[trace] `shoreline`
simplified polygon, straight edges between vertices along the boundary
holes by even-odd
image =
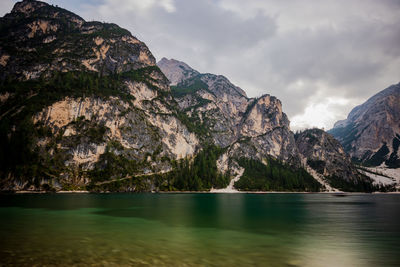
[[[83,194],[88,193],[92,193],[92,192],[85,190],[77,190],[69,191],[63,190],[57,191],[51,192],[53,191],[44,191],[26,190],[19,190],[17,191],[1,191],[0,193],[16,194],[59,194],[57,193],[62,194],[76,193]]]
[[[224,192],[200,191],[160,191],[138,192],[95,192],[84,190],[72,190],[70,191],[62,190],[54,192],[48,191],[39,191],[22,190],[18,191],[0,191],[0,194],[104,194],[119,193],[123,194],[128,193],[137,194],[141,193],[162,194],[321,194],[344,195],[367,194],[400,194],[400,191],[394,192],[342,192],[344,191],[336,192],[311,192],[301,191],[297,192],[293,191],[246,191]]]

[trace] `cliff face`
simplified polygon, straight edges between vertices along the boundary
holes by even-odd
[[[224,76],[211,74],[201,74],[184,63],[173,59],[169,60],[164,58],[157,64],[167,77],[180,77],[174,81],[179,83],[172,87],[173,94],[181,110],[186,113],[193,123],[197,125],[200,132],[203,128],[205,133],[203,138],[225,148],[226,152],[220,157],[220,161],[222,169],[228,169],[229,163],[236,164],[234,160],[227,160],[244,157],[262,160],[269,156],[300,167],[300,161],[293,134],[290,130],[288,118],[282,110],[281,102],[275,97],[268,95],[264,95],[258,98],[248,98],[242,89],[234,85]]]
[[[356,188],[360,189],[366,181],[371,182],[369,179],[360,174],[352,163],[350,158],[346,153],[341,145],[334,137],[320,129],[309,129],[300,133],[295,136],[298,149],[302,156],[304,165],[314,170],[317,174],[319,176],[332,187],[341,189],[347,191],[351,191],[356,190]]]
[[[1,19],[0,57],[1,61],[0,67],[1,79],[6,79],[16,78],[20,80],[26,80],[50,76],[55,71],[93,71],[105,74],[124,72],[134,69],[155,65],[155,59],[145,44],[133,36],[126,30],[121,28],[116,25],[97,22],[86,22],[78,16],[66,10],[51,6],[45,3],[36,1],[24,1],[16,4],[12,11]]]
[[[377,166],[383,163],[390,167],[400,167],[400,154],[399,150],[400,138],[400,83],[391,86],[372,97],[363,104],[354,108],[349,114],[346,120],[340,121],[335,124],[334,128],[328,131],[333,135],[342,143],[346,151],[356,160],[368,165]]]
[[[94,22],[86,22],[78,16],[65,10],[37,1],[24,1],[16,4],[11,13],[1,19],[0,57],[1,101],[1,140],[2,144],[1,163],[1,189],[38,189],[44,186],[59,188],[78,188],[118,177],[165,172],[172,169],[171,160],[193,156],[198,149],[199,140],[177,117],[178,106],[171,94],[167,79],[155,64],[155,60],[145,44],[117,25]],[[147,189],[154,182],[149,180]]]
[[[200,72],[196,71],[186,64],[186,63],[179,61],[173,59],[169,60],[166,58],[162,58],[157,64],[166,76],[170,82],[170,84],[174,86],[183,81],[191,77],[198,75],[199,73]]]
[[[258,166],[258,173],[248,169],[244,173],[245,181],[239,180],[238,185],[242,188],[278,188],[280,187],[267,179],[256,186],[248,175],[265,176],[269,169],[280,168],[285,165],[292,170],[297,170],[296,180],[302,179],[303,183],[308,183],[306,187],[300,190],[307,190],[307,187],[315,189],[315,185],[300,171],[304,167],[321,185],[323,190],[334,191],[338,189],[354,191],[372,190],[370,186],[372,182],[358,172],[339,142],[326,132],[317,129],[307,130],[295,136],[290,130],[288,118],[282,110],[281,102],[273,96],[265,95],[258,98],[248,98],[243,90],[229,82],[224,76],[211,74],[201,74],[186,64],[176,60],[163,58],[158,65],[168,78],[174,79],[176,85],[172,86],[172,92],[182,112],[185,112],[200,134],[200,139],[214,143],[223,148],[225,152],[218,159],[218,168],[223,171],[228,170],[236,174],[243,173],[242,167]],[[273,179],[280,180],[276,174]],[[282,173],[287,171],[281,168]],[[286,175],[291,176],[290,171]],[[286,183],[290,180],[288,176]],[[281,163],[277,164],[276,160]]]

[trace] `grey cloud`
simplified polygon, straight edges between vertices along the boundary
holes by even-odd
[[[172,13],[164,14],[165,23],[164,29],[172,34],[172,36],[177,36],[181,39],[198,43],[210,49],[247,49],[254,46],[260,41],[270,38],[275,32],[276,26],[274,20],[262,14],[256,14],[253,18],[247,19],[240,18],[237,14],[215,7],[214,1],[192,1],[183,0],[176,1],[177,9],[176,13]]]
[[[5,14],[10,12],[12,8],[15,3],[15,1],[11,0],[2,0],[1,4],[0,5],[0,16],[4,16]]]

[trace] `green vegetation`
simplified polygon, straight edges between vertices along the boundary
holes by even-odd
[[[347,181],[342,178],[335,176],[329,176],[324,178],[329,182],[329,184],[335,188],[339,189],[346,192],[373,192],[377,191],[384,192],[395,191],[394,186],[388,185],[389,186],[377,185],[372,184],[372,180],[365,176],[362,176],[358,179],[354,181]]]
[[[101,155],[99,160],[96,164],[94,169],[88,172],[88,175],[91,179],[91,183],[101,182],[117,178],[123,178],[136,173],[138,169],[138,165],[139,165],[137,161],[128,159],[127,157],[122,154],[118,154],[118,155],[107,149],[105,153]]]
[[[370,159],[365,162],[365,165],[368,166],[378,166],[382,164],[385,161],[386,157],[390,151],[389,150],[386,144],[384,144]]]
[[[182,123],[184,123],[190,132],[196,133],[198,137],[204,141],[210,134],[210,128],[207,124],[208,117],[204,116],[202,122],[197,111],[195,111],[198,107],[204,106],[213,101],[205,99],[196,94],[197,91],[202,90],[208,91],[209,93],[214,94],[209,89],[208,85],[204,82],[201,79],[203,75],[199,74],[184,81],[175,86],[171,86],[171,90],[173,98],[179,98],[183,97],[187,95],[191,95],[194,104],[183,110],[177,110],[176,115]],[[191,110],[194,111],[190,118],[186,113]]]
[[[107,161],[106,165],[95,167],[101,171],[93,171],[89,174],[92,178],[92,184],[86,188],[92,191],[133,191],[137,192],[154,190],[167,191],[207,191],[212,188],[224,188],[230,183],[230,176],[229,172],[223,174],[217,171],[216,160],[223,150],[213,145],[209,145],[203,150],[198,153],[195,158],[191,160],[187,158],[177,161],[172,161],[173,170],[167,173],[162,174],[144,175],[134,176],[129,178],[128,174],[132,174],[136,171],[135,167],[138,164],[127,160],[108,151],[102,156],[101,163]],[[97,182],[110,180],[113,176],[113,181],[102,183]]]
[[[208,90],[208,85],[204,82],[201,79],[201,74],[197,76],[193,77],[184,81],[180,83],[176,86],[171,86],[171,89],[173,96],[178,98],[183,96],[187,94],[193,94],[199,90],[204,89],[204,90]]]
[[[240,190],[249,191],[303,191],[318,192],[321,188],[321,184],[319,183],[309,174],[303,168],[296,168],[272,158],[267,158],[267,165],[257,160],[242,158],[239,161],[239,165],[246,169],[245,170],[240,180],[236,182],[234,186]]]
[[[400,166],[400,159],[398,153],[397,155],[400,144],[400,137],[398,134],[397,136],[393,138],[392,147],[393,147],[393,151],[390,156],[388,160],[385,161],[385,164],[390,168],[399,168]]]
[[[98,36],[106,39],[120,37],[125,36],[129,36],[131,35],[129,31],[120,27],[117,25],[113,23],[103,23],[99,22],[94,21],[90,22],[87,22],[83,25],[87,27],[92,26],[97,26],[99,29],[88,36]]]
[[[72,145],[76,144],[78,140],[75,139],[79,138],[84,138],[88,139],[91,143],[99,144],[103,142],[105,142],[104,141],[103,137],[107,130],[107,126],[100,124],[98,124],[92,121],[86,120],[84,116],[79,117],[69,124],[73,125],[77,133],[80,133],[77,135],[73,136]]]
[[[151,192],[153,185],[157,180],[157,179],[162,180],[164,176],[158,175],[154,175],[152,176],[137,176],[133,178],[127,179],[117,179],[113,181],[102,184],[91,184],[86,186],[86,190],[93,192]]]
[[[323,131],[317,128],[311,128],[313,129],[308,129],[300,131],[296,131],[296,132],[294,135],[295,140],[296,140],[303,135],[305,136],[302,138],[307,138],[308,140],[307,144],[308,143],[310,144],[314,144],[319,141],[318,140],[317,136],[323,134]]]
[[[157,67],[149,67],[113,75],[101,76],[94,72],[54,72],[51,78],[44,78],[22,82],[14,80],[10,81],[3,81],[0,88],[0,93],[10,93],[15,95],[11,98],[0,107],[0,113],[3,116],[2,121],[6,119],[12,119],[15,123],[15,119],[22,120],[35,114],[44,108],[68,96],[73,98],[82,97],[94,97],[107,98],[111,96],[117,96],[126,101],[135,99],[127,90],[124,85],[124,81],[128,80],[145,83],[150,87],[154,89],[159,89],[151,83],[153,79],[148,76],[154,71],[159,71]],[[15,110],[20,112],[9,112]]]
[[[177,110],[175,114],[178,119],[185,125],[190,132],[196,133],[199,137],[203,137],[208,135],[209,134],[209,130],[207,128],[204,124],[205,123],[200,123],[200,120],[197,118],[190,118],[185,112],[179,111]]]
[[[46,107],[67,97],[98,97],[106,99],[111,96],[116,96],[124,100],[129,101],[134,99],[124,87],[124,81],[128,79],[147,83],[151,83],[150,73],[159,69],[155,67],[148,67],[142,69],[129,71],[124,73],[106,76],[101,76],[93,72],[69,72],[65,73],[57,72],[53,73],[52,77],[21,82],[13,80],[3,81],[0,87],[0,93],[9,93],[13,96],[0,106],[0,177],[6,177],[10,175],[22,181],[28,180],[33,182],[43,178],[51,178],[57,176],[65,169],[64,162],[66,157],[61,148],[56,147],[62,136],[61,128],[54,134],[49,128],[38,123],[34,125],[32,121],[32,117]],[[105,125],[94,125],[90,122],[79,117],[73,124],[84,137],[95,143],[101,143],[106,130]],[[36,145],[38,140],[45,137],[51,139],[45,150],[39,149]],[[51,156],[48,151],[53,152]],[[68,138],[64,138],[66,143]]]
[[[325,165],[326,164],[325,161],[319,160],[315,160],[307,159],[307,163],[308,165],[319,173],[322,174],[324,173]]]
[[[160,187],[161,190],[199,191],[208,190],[212,188],[224,188],[230,183],[230,174],[228,173],[223,174],[218,171],[216,163],[217,158],[223,151],[222,149],[210,144],[197,154],[193,161],[191,163],[188,158],[174,163],[174,170],[167,175],[167,183],[166,187]]]
[[[46,130],[42,126],[35,127],[30,119],[25,119],[17,124],[12,134],[8,134],[9,126],[7,121],[3,119],[0,123],[0,177],[7,177],[9,174],[16,179],[22,182],[28,182],[28,185],[34,185],[38,188],[40,179],[46,179],[50,180],[59,175],[65,168],[64,162],[68,159],[66,154],[62,153],[62,149],[58,148],[54,140],[48,143],[45,148],[39,149],[36,145],[36,137],[42,134],[48,134]],[[58,135],[54,137],[58,139]],[[52,150],[52,154],[48,153]]]

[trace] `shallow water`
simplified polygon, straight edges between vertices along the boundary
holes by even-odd
[[[400,195],[366,194],[338,197],[328,194],[34,194],[0,195],[0,264],[5,265],[99,265],[104,266],[123,265],[146,266],[355,266],[400,266]]]

